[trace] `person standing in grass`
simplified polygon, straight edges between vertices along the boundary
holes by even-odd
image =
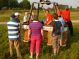
[[[63,41],[64,37],[63,39],[64,31],[64,29],[65,23],[63,18],[60,14],[59,18],[59,22],[60,21],[62,25],[61,32],[62,39],[60,41],[60,46],[63,46]]]
[[[56,7],[58,15],[61,15],[63,18],[68,27],[68,29],[70,33],[71,36],[75,35],[74,34],[73,30],[73,26],[70,18],[70,11],[67,5],[67,8],[66,6],[64,10],[60,10],[57,4]]]
[[[68,7],[66,7],[65,10],[62,11],[62,17],[63,17],[65,22],[67,25],[71,36],[73,36],[74,32],[73,31],[73,27],[70,17],[70,11]]]
[[[36,45],[36,59],[38,59],[38,55],[39,57],[41,43],[43,34],[43,27],[42,23],[38,21],[37,16],[38,15],[35,15],[32,23],[29,24],[29,38],[31,42],[30,45],[30,58],[33,58],[34,48]]]
[[[15,47],[18,59],[19,58],[21,58],[21,54],[19,44],[20,39],[19,36],[20,38],[19,25],[20,23],[18,17],[19,17],[19,13],[17,12],[11,16],[11,19],[8,23],[7,21],[8,33],[9,42],[10,52],[10,57],[14,56],[13,55],[13,48]]]
[[[60,45],[61,35],[61,31],[62,25],[58,18],[58,16],[55,12],[53,16],[54,18],[52,24],[51,24],[53,27],[52,36],[53,42],[52,46],[53,44],[53,52],[55,56],[59,53]]]

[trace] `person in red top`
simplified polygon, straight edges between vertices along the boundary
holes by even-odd
[[[46,10],[45,14],[46,12],[46,18],[45,23],[46,25],[50,25],[50,24],[52,21],[53,15],[48,11],[50,10]]]
[[[65,22],[71,21],[70,18],[70,11],[67,7],[66,9],[61,11],[61,14],[64,19]]]
[[[57,12],[58,16],[62,16],[66,24],[67,25],[70,32],[70,35],[73,36],[73,28],[72,23],[70,17],[70,11],[68,7],[67,7],[63,10],[61,10],[57,7],[59,6],[56,6],[57,10]]]

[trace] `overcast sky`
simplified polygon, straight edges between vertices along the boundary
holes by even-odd
[[[50,0],[50,1],[59,3],[60,4],[68,5],[74,7],[75,8],[79,6],[79,0]],[[28,0],[31,2],[29,3],[35,2],[39,2],[39,0]]]

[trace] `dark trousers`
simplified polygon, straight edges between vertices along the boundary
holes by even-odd
[[[71,36],[73,36],[74,32],[73,34],[73,26],[71,21],[67,21],[69,22],[65,22],[68,27],[69,31]]]

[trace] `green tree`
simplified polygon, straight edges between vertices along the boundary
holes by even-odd
[[[2,7],[6,7],[5,6],[7,7],[8,0],[0,0],[0,9],[1,11]]]
[[[3,4],[3,2],[2,4],[3,0],[0,0],[0,10],[2,8]]]
[[[0,9],[4,8],[2,7],[7,7],[11,9],[13,8],[17,8],[28,9],[30,8],[30,2],[27,0],[23,0],[23,2],[19,3],[18,4],[17,0],[0,0]]]
[[[16,8],[18,5],[17,0],[8,0],[8,4],[9,8]]]
[[[21,8],[26,9],[30,9],[30,2],[27,0],[22,0],[24,1],[20,3],[19,6]]]

